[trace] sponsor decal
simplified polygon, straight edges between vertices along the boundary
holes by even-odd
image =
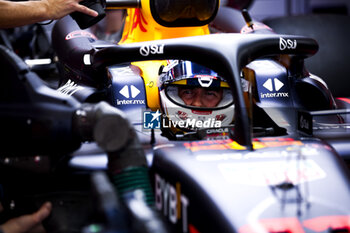
[[[274,80],[274,84],[276,92],[277,91],[279,91],[284,85],[281,81],[276,78],[272,79]],[[272,92],[274,89],[272,84],[272,80],[271,78],[267,80],[263,85],[265,88]]]
[[[263,83],[263,87],[270,91],[274,93],[260,93],[261,98],[268,98],[289,97],[289,93],[287,92],[278,92],[284,85],[279,79],[275,78],[272,79],[270,78]]]
[[[289,39],[285,39],[281,37],[280,38],[279,43],[279,47],[281,51],[288,49],[291,50],[296,49],[297,45],[297,41],[295,39],[293,40]]]
[[[299,130],[306,133],[312,136],[313,130],[312,116],[311,115],[306,113],[307,112],[298,112],[298,130]]]
[[[324,171],[314,160],[308,159],[295,159],[291,160],[271,161],[266,162],[262,161],[258,162],[247,162],[223,163],[218,165],[219,170],[228,183],[252,185],[258,186],[273,185],[277,185],[287,181],[295,185],[303,183],[322,179],[326,177],[326,173]]]
[[[177,115],[181,120],[185,120],[189,118],[187,117],[189,117],[187,113],[182,111],[178,111],[177,114]]]
[[[76,92],[80,90],[84,89],[84,88],[78,85],[69,79],[66,84],[65,84],[56,90],[62,93],[70,96],[74,94]]]
[[[205,140],[223,140],[230,139],[229,134],[229,128],[208,128],[210,129],[205,129],[205,136],[202,138]]]
[[[289,93],[261,93],[261,98],[274,98],[285,97],[289,97]]]
[[[145,104],[145,100],[137,99],[139,100],[117,100],[117,105],[143,105]]]
[[[158,109],[156,112],[146,111],[144,113],[143,118],[144,116],[143,128],[146,129],[160,129],[161,117],[162,114],[161,114]]]
[[[215,119],[219,121],[223,121],[227,116],[224,114],[218,114],[220,115],[216,115],[215,118]]]
[[[140,47],[140,49],[139,51],[142,56],[147,56],[151,54],[163,54],[164,52],[164,44],[158,45],[153,44],[151,45],[142,45],[144,46]]]
[[[193,152],[199,151],[218,150],[225,150],[229,149],[236,150],[246,150],[246,147],[242,146],[235,141],[231,139],[227,139],[223,140],[208,140],[189,142],[184,143],[184,146],[188,149],[189,149]],[[269,147],[273,147],[294,146],[300,146],[304,145],[301,141],[297,140],[295,140],[292,138],[272,138],[268,137],[257,140],[259,139],[254,139],[252,143],[254,149],[259,149]]]
[[[157,209],[162,212],[164,216],[168,218],[171,223],[176,224],[180,223],[182,226],[182,232],[188,232],[188,207],[190,204],[189,200],[181,191],[181,186],[180,182],[176,182],[175,186],[168,182],[158,174],[156,172],[155,177],[155,199],[156,203],[155,204]]]
[[[219,134],[217,133],[221,134],[225,133],[229,133],[229,129],[227,128],[214,128],[212,129],[208,129],[206,130],[206,134]]]
[[[261,98],[274,98],[285,97],[289,97],[289,93],[261,93]]]
[[[76,38],[84,37],[86,38],[90,38],[96,40],[97,40],[97,37],[91,33],[87,31],[81,30],[75,30],[77,31],[73,31],[66,35],[65,40],[70,40]]]
[[[130,98],[130,94],[131,94],[131,98],[135,98],[140,92],[134,85],[130,85],[130,92],[129,89],[128,85],[126,85],[118,92],[121,94],[125,97],[128,98]]]
[[[141,105],[145,104],[145,100],[143,99],[134,99],[135,98],[140,94],[140,90],[138,89],[133,85],[127,86],[129,85],[124,85],[120,91],[119,92],[121,95],[128,99],[131,98],[133,98],[129,100],[123,100],[117,99],[117,105]]]

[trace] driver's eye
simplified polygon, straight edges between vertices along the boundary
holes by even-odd
[[[189,89],[185,89],[184,91],[183,89],[183,94],[192,94],[193,92],[193,90]]]
[[[180,90],[180,95],[183,95],[190,96],[194,94],[194,90],[191,88],[185,88]]]
[[[212,96],[219,96],[220,94],[220,90],[214,89],[208,89],[207,91],[206,89],[205,95]]]
[[[204,94],[211,96],[217,96],[218,94],[218,92],[214,91],[208,91]]]

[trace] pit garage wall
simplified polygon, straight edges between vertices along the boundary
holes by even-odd
[[[259,21],[263,21],[264,19],[284,16],[309,14],[316,13],[332,13],[350,15],[350,0],[254,0],[253,4],[250,6],[249,10],[252,16]]]

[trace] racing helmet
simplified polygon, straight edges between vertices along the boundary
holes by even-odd
[[[176,60],[168,61],[168,65],[161,68],[158,83],[161,110],[163,114],[163,118],[166,118],[174,132],[174,128],[184,131],[191,131],[202,128],[212,128],[226,126],[230,125],[233,121],[234,117],[234,102],[231,90],[228,84],[225,80],[212,70],[208,68],[189,61]],[[182,121],[182,124],[178,123]]]

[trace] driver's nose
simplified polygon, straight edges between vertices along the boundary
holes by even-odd
[[[202,107],[202,104],[201,95],[197,93],[196,94],[194,97],[191,105],[197,107]]]

